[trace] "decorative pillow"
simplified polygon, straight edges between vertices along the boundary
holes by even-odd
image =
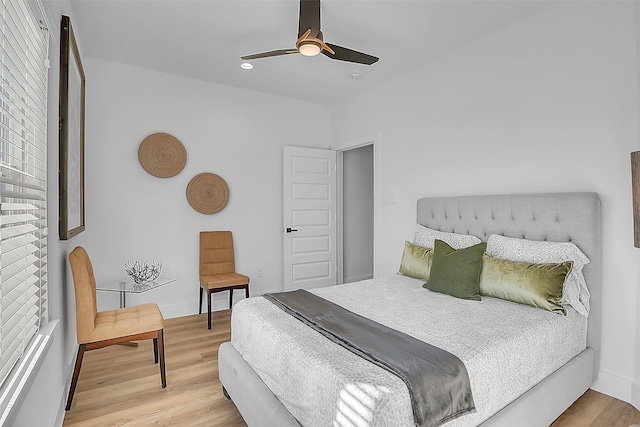
[[[481,300],[479,284],[483,256],[487,243],[481,243],[465,248],[456,250],[442,240],[436,239],[434,245],[430,275],[430,280],[423,286],[432,291],[448,294],[462,299]]]
[[[582,271],[584,265],[588,264],[589,260],[575,244],[567,242],[534,241],[516,238],[512,238],[494,234],[490,236],[487,242],[487,254],[494,257],[532,263],[559,263],[565,261],[573,261],[573,269],[567,277],[564,284],[561,303],[572,306],[580,314],[587,317],[589,313],[589,299],[590,295]]]
[[[416,223],[414,239],[414,244],[425,247],[434,248],[434,241],[437,239],[444,241],[454,249],[459,249],[472,246],[481,242],[481,241],[477,236],[445,232],[440,231],[428,228]]]
[[[406,241],[399,271],[400,274],[428,281],[429,279],[432,261],[433,250],[430,248],[419,246]]]
[[[522,304],[530,305],[561,314],[567,314],[560,302],[562,297],[563,285],[567,276],[572,271],[573,261],[565,261],[561,263],[548,263],[538,264],[491,257],[485,254],[483,258],[483,265],[480,277],[480,295],[486,295]]]

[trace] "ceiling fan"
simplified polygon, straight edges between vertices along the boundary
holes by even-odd
[[[314,56],[321,53],[332,59],[369,65],[377,62],[379,58],[343,47],[324,42],[322,32],[320,29],[320,0],[300,0],[299,25],[298,37],[295,48],[278,50],[243,56],[240,59],[247,60],[300,53],[305,56]]]

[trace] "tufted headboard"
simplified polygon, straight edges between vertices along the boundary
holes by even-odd
[[[602,262],[601,213],[600,199],[596,193],[549,193],[545,194],[499,195],[454,197],[420,198],[417,203],[417,222],[423,226],[442,231],[475,235],[485,242],[490,234],[498,234],[510,237],[565,242],[574,242],[586,255],[591,262],[584,267],[583,272],[591,295],[587,337],[587,346],[593,348],[595,353],[594,379],[598,372],[600,347]]]

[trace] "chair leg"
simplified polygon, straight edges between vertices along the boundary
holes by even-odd
[[[211,290],[207,289],[207,298],[208,318],[208,329],[211,329],[212,325],[211,316]]]
[[[162,329],[158,331],[157,338],[153,340],[157,343],[157,350],[159,354],[159,360],[162,388],[166,388],[166,370],[165,361],[164,338],[164,330]]]
[[[245,298],[249,298],[249,285],[247,284],[245,288]]]
[[[229,309],[233,308],[232,307],[233,295],[233,289],[230,289],[229,292],[230,292],[229,297]]]
[[[79,344],[78,351],[76,361],[69,393],[65,410],[69,410],[71,406],[76,387],[83,359],[84,353],[86,348],[86,344]]]
[[[203,289],[204,288],[200,287],[199,298],[199,314],[202,314],[202,307],[203,293]]]
[[[154,358],[154,363],[158,363],[158,343],[157,338],[154,338],[153,340]]]

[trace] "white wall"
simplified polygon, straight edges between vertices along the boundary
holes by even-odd
[[[373,209],[374,191],[373,144],[344,151],[342,155],[343,177],[343,267],[344,283],[373,278],[373,238],[374,222]]]
[[[632,240],[629,153],[638,148],[638,109],[635,5],[630,2],[564,2],[539,13],[335,107],[332,112],[333,140],[348,140],[377,132],[381,134],[381,192],[394,196],[396,203],[381,205],[376,251],[382,275],[397,271],[404,240],[411,239],[415,220],[415,203],[418,197],[535,192],[594,191],[601,195],[603,210],[603,329],[600,376],[594,388],[629,401],[636,362],[637,257]]]
[[[178,282],[127,300],[131,304],[156,301],[167,318],[197,313],[199,283],[198,276],[198,233],[203,230],[233,230],[237,271],[251,276],[251,295],[282,290],[282,146],[291,145],[327,148],[330,143],[330,130],[322,124],[329,120],[330,110],[325,107],[95,59],[85,58],[84,64],[87,77],[86,192],[86,230],[82,235],[92,260],[98,282],[117,280],[124,275],[123,266],[126,260],[163,260],[163,275],[179,278]],[[140,143],[148,134],[165,131],[179,138],[186,147],[188,159],[185,169],[174,178],[156,178],[143,171],[136,154]],[[215,215],[203,215],[192,209],[186,200],[185,191],[189,180],[201,172],[216,173],[226,180],[230,189],[230,200],[225,209]],[[227,308],[228,293],[214,295],[214,309]],[[99,293],[99,309],[113,307],[117,301]],[[308,123],[309,113],[324,119]],[[256,277],[258,268],[263,268],[264,277]],[[234,300],[240,300],[242,292],[236,292]]]

